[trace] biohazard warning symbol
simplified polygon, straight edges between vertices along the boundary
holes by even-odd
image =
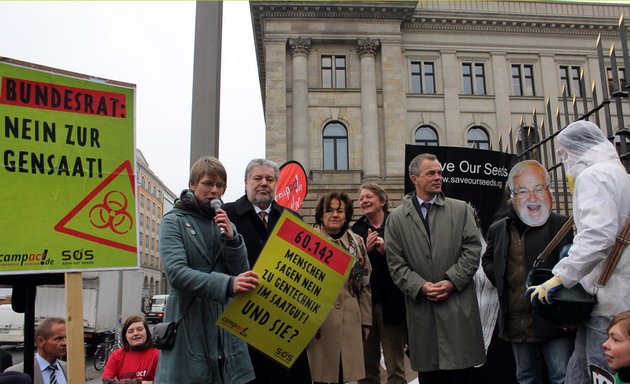
[[[60,221],[53,227],[56,231],[108,246],[136,253],[135,234],[130,237],[125,235],[134,229],[134,209],[129,207],[129,200],[134,199],[135,193],[134,177],[130,161],[126,160],[84,198]],[[125,242],[128,237],[134,243],[129,245],[130,240]]]
[[[126,196],[118,190],[114,190],[107,193],[104,198],[102,203],[94,205],[90,210],[89,214],[91,224],[95,227],[99,229],[109,228],[113,232],[117,234],[124,234],[133,228],[133,221],[132,217],[127,211],[128,202]]]

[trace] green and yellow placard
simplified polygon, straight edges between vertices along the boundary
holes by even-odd
[[[0,209],[3,213],[0,222],[0,274],[15,274],[114,269],[138,267],[135,199],[134,86],[7,59],[0,58],[0,152],[2,156],[0,171]]]
[[[240,294],[231,302],[218,320],[217,325],[226,329],[286,367],[291,367],[297,358],[311,340],[322,323],[326,318],[344,283],[352,265],[352,257],[293,215],[285,211],[276,225],[257,261],[254,270],[260,275],[260,284],[255,291],[245,294]]]

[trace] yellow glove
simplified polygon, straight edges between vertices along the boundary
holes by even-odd
[[[540,285],[536,286],[530,286],[525,293],[526,296],[530,296],[532,303],[537,298],[541,303],[546,304],[550,304],[552,301],[551,295],[559,288],[562,287],[562,283],[560,279],[557,275],[555,275]]]

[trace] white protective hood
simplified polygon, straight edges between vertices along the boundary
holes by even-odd
[[[598,126],[588,121],[578,121],[570,124],[559,133],[556,139],[557,150],[560,152],[562,149],[566,150],[567,155],[563,160],[566,173],[576,179],[579,174],[587,167],[593,164],[604,161],[612,161],[617,163],[622,167],[619,157],[614,147]]]

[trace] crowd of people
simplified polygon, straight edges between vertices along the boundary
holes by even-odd
[[[265,159],[252,159],[244,173],[245,195],[224,207],[220,201],[227,187],[227,173],[218,158],[202,157],[191,167],[188,188],[182,192],[172,211],[166,213],[160,227],[160,252],[170,289],[165,320],[179,322],[174,348],[160,351],[152,345],[151,331],[142,316],[130,316],[122,327],[123,347],[112,354],[103,373],[103,383],[160,383],[275,384],[348,383],[374,384],[381,382],[380,362],[383,355],[387,384],[404,384],[406,355],[421,384],[458,384],[486,382],[532,384],[591,384],[592,372],[609,371],[618,383],[630,383],[630,250],[625,249],[605,286],[598,282],[617,237],[630,214],[630,180],[612,144],[595,124],[580,120],[565,127],[556,138],[556,148],[565,169],[572,194],[575,234],[568,232],[538,267],[551,269],[553,278],[525,289],[529,272],[536,259],[570,218],[554,213],[549,172],[535,160],[522,161],[511,169],[506,185],[510,196],[506,213],[490,226],[484,238],[471,205],[442,193],[442,165],[434,154],[419,154],[407,166],[414,190],[404,196],[400,205],[390,211],[388,193],[376,183],[365,184],[358,190],[358,204],[363,214],[351,226],[355,206],[347,193],[338,191],[321,193],[316,204],[314,230],[347,252],[351,259],[351,271],[321,327],[289,370],[214,324],[234,295],[253,291],[259,284],[259,276],[252,269],[284,210],[275,200],[279,169],[275,162]],[[34,384],[65,384],[67,367],[60,359],[65,353],[65,320],[51,317],[37,326]],[[553,305],[555,293],[579,284],[598,299],[587,321],[577,326],[558,326],[545,321],[534,313],[537,306]],[[491,355],[492,345],[500,341],[510,346],[511,354]],[[0,375],[0,384],[6,375],[18,375],[22,368],[17,364]],[[499,367],[482,380],[479,366]],[[501,370],[505,360],[514,365],[515,370]],[[14,376],[13,383],[28,382]]]

